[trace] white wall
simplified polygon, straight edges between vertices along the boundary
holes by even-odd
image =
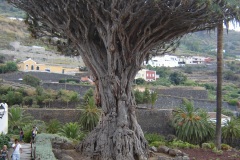
[[[1,106],[2,104],[5,109],[5,112],[3,117],[2,118],[1,120],[0,118],[0,133],[2,133],[7,134],[8,132],[8,105],[5,103],[1,103],[0,102]]]

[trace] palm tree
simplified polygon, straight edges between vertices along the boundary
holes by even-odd
[[[229,121],[227,121],[227,123],[222,129],[222,137],[225,142],[231,145],[232,145],[234,141],[234,139],[240,138],[240,121],[238,119],[234,118],[233,118]]]
[[[13,130],[21,128],[22,126],[30,122],[34,118],[31,115],[27,114],[24,113],[26,112],[19,107],[11,107],[13,108],[9,108],[9,113],[8,111],[9,117],[9,127],[10,131],[14,131]]]
[[[90,97],[89,99],[88,97],[88,103],[85,109],[82,114],[80,121],[80,123],[83,127],[86,130],[90,131],[94,129],[97,124],[99,120],[100,115],[100,111],[95,104],[94,97]]]
[[[223,24],[224,23],[220,22],[217,28],[217,90],[216,94],[217,100],[216,120],[216,137],[215,141],[217,149],[221,150],[221,118],[222,100],[222,75],[223,57]]]
[[[61,123],[56,119],[54,119],[50,120],[51,121],[47,124],[47,128],[46,129],[48,133],[55,134],[58,132],[59,132],[59,131],[61,127]]]
[[[186,99],[183,99],[183,104],[181,107],[174,111],[173,125],[176,131],[176,134],[180,140],[186,141],[193,144],[199,144],[201,147],[201,144],[210,139],[213,138],[214,132],[214,127],[212,123],[208,121],[208,115],[205,111],[197,109],[195,109],[193,103]]]
[[[66,123],[60,130],[60,132],[59,130],[60,135],[64,136],[68,138],[77,139],[79,134],[80,134],[80,126],[79,124],[75,122],[76,123],[69,122],[71,123]]]

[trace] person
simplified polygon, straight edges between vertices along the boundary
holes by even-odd
[[[7,160],[8,158],[8,156],[7,145],[3,145],[3,147],[1,151],[0,158],[0,160]]]
[[[20,153],[22,153],[22,147],[18,140],[19,139],[15,139],[15,143],[12,145],[13,151],[12,156],[12,160],[20,160]]]
[[[34,141],[36,134],[36,128],[34,126],[32,129],[31,142],[32,143],[34,143]]]
[[[21,127],[20,132],[20,141],[21,143],[24,137],[24,133]]]

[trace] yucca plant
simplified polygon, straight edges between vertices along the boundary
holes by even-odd
[[[90,131],[94,129],[94,128],[97,124],[99,120],[100,115],[100,111],[95,104],[94,97],[89,97],[88,99],[88,103],[81,116],[80,123],[85,130]]]
[[[68,138],[77,139],[79,134],[80,134],[80,126],[79,124],[75,122],[76,123],[69,122],[71,123],[67,123],[60,129],[59,134]]]
[[[48,133],[55,134],[58,132],[59,132],[61,125],[61,123],[56,119],[52,119],[52,121],[51,119],[47,125],[47,128],[46,129]]]
[[[240,138],[240,123],[239,119],[233,118],[229,121],[228,120],[226,124],[223,128],[222,126],[222,135],[223,141],[231,145],[233,144],[235,139]]]
[[[214,135],[214,125],[210,122],[208,120],[208,115],[205,111],[201,110],[195,109],[193,103],[186,99],[183,99],[183,105],[174,112],[174,114],[173,125],[176,131],[176,136],[177,134],[178,138],[184,141],[194,144],[198,144],[200,145],[208,140],[212,139]]]

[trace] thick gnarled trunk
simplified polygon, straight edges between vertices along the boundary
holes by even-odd
[[[148,153],[148,147],[141,128],[137,122],[135,112],[135,108],[136,106],[133,94],[132,93],[131,82],[126,79],[131,71],[122,73],[121,78],[117,76],[105,77],[98,79],[97,83],[101,97],[102,115],[100,122],[96,128],[91,132],[85,140],[80,143],[77,149],[79,151],[95,160],[140,160],[147,159]]]

